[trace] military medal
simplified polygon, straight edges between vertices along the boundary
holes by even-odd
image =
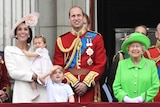
[[[89,42],[89,46],[90,46],[94,45],[92,43],[92,39],[90,37]]]
[[[87,38],[86,41],[86,45],[88,48],[86,51],[86,53],[89,57],[87,61],[87,63],[90,67],[93,63],[93,61],[91,57],[92,56],[94,52],[92,48],[90,47],[93,46],[92,40],[92,36],[91,35],[87,35],[86,38]]]
[[[90,67],[92,65],[93,61],[90,57],[87,61],[87,63]]]
[[[88,47],[90,44],[89,43],[89,39],[87,37],[86,41],[87,40],[86,46]]]
[[[87,55],[89,56],[93,55],[94,52],[92,48],[91,50],[90,46],[86,51]]]
[[[87,38],[87,41],[86,46],[89,47],[87,46],[92,46],[93,44],[92,43],[92,39],[91,38]]]
[[[86,51],[87,55],[90,56],[92,56],[94,52],[92,48],[91,50],[90,46]],[[89,57],[87,61],[87,63],[89,66],[92,65],[93,61],[91,58],[92,57]]]

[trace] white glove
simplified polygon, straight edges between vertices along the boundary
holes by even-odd
[[[123,100],[124,102],[131,103],[138,103],[138,99],[137,101],[138,98],[131,98],[127,96],[125,96]]]
[[[143,102],[145,100],[141,97],[143,96],[139,96],[135,98],[133,99],[135,99],[139,102]]]

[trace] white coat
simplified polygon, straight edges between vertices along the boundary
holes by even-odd
[[[30,85],[29,84],[30,81],[32,81],[32,77],[33,73],[31,72],[30,71],[30,67],[32,63],[33,59],[34,58],[30,58],[26,56],[25,56],[21,50],[15,46],[6,46],[4,51],[5,59],[6,66],[10,77],[15,80],[13,87],[13,97],[12,102],[15,103],[39,102],[46,102],[47,100],[47,93],[45,87],[42,87],[44,86],[38,84],[38,91],[40,94],[40,96],[36,99],[33,101],[31,101],[32,96],[32,92],[33,93]],[[31,50],[32,49],[28,50],[31,51]]]

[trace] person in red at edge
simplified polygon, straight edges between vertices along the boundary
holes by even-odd
[[[0,52],[0,103],[7,102],[11,102],[10,92],[11,90],[11,85],[9,79],[7,70],[5,64],[4,60],[4,56],[3,52]]]
[[[151,46],[144,54],[145,57],[155,61],[158,71],[159,81],[160,79],[160,23],[159,23],[156,28],[155,35],[155,36],[157,39],[156,45],[155,46]],[[157,95],[154,99],[154,102],[160,102],[160,89],[159,87],[159,91]]]
[[[75,6],[70,9],[69,14],[69,20],[72,27],[71,31],[64,34],[57,38],[54,55],[53,58],[53,62],[55,65],[59,65],[65,68],[65,78],[67,78],[63,81],[66,82],[70,84],[75,93],[75,102],[99,102],[101,101],[100,94],[99,82],[98,82],[102,75],[104,71],[106,62],[107,60],[106,51],[104,47],[104,43],[102,35],[98,33],[89,31],[83,26],[83,20],[84,16],[82,9],[79,7]]]

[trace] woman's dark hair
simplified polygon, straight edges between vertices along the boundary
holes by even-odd
[[[27,43],[31,43],[33,37],[32,32],[32,30],[28,25],[30,37],[27,39]],[[16,34],[16,32],[18,27],[17,26],[14,32],[15,36]],[[21,22],[24,23],[26,22]],[[17,38],[16,37],[16,39],[17,39]]]
[[[30,36],[27,40],[27,43],[31,43],[33,37],[32,34],[32,30],[29,26],[29,30]]]

